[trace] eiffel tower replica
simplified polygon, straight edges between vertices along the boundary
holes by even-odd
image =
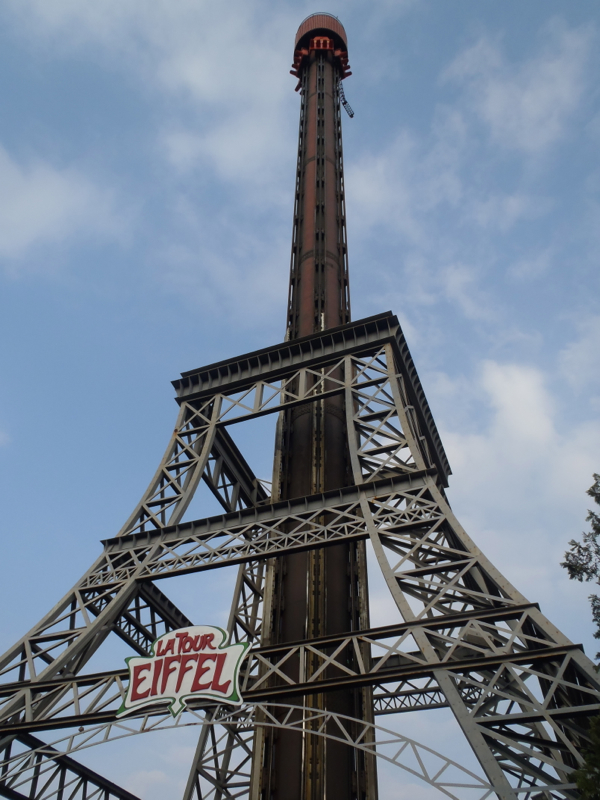
[[[450,467],[398,319],[390,311],[351,323],[347,255],[341,126],[342,82],[349,74],[346,32],[336,16],[315,13],[302,22],[296,37],[292,72],[298,79],[300,118],[287,331],[283,343],[184,373],[174,382],[179,410],[173,434],[149,487],[118,535],[105,541],[99,559],[42,620],[0,659],[0,796],[14,799],[135,800],[134,795],[77,761],[77,753],[93,745],[185,725],[199,725],[199,740],[184,795],[185,800],[248,798],[252,800],[377,800],[377,757],[406,770],[447,797],[516,800],[578,797],[573,775],[589,742],[589,719],[600,711],[599,679],[592,662],[499,573],[462,528],[445,497]],[[250,643],[240,674],[242,706],[194,700],[176,720],[160,702],[123,718],[116,716],[126,691],[127,670],[91,672],[90,659],[117,636],[137,655],[147,655],[158,636],[209,620],[190,620],[158,588],[160,579],[233,565],[238,568],[228,625],[229,641]],[[401,713],[450,708],[481,768],[478,773],[379,723],[385,714],[401,726]],[[235,424],[272,413],[277,421],[272,485],[259,481],[233,440]],[[398,611],[395,621],[384,627],[369,626],[366,543],[375,569],[383,576]],[[222,515],[185,522],[182,517],[202,480],[224,508]]]

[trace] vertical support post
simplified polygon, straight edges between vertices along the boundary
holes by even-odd
[[[346,34],[337,17],[316,13],[303,22],[296,38],[293,73],[298,77],[301,101],[286,339],[291,340],[349,322],[350,317],[339,83],[348,73]],[[265,638],[273,644],[349,631],[368,624],[366,581],[366,556],[363,543],[352,542],[279,558],[269,569],[270,602],[265,612]],[[376,800],[375,769],[365,767],[369,757],[338,741],[311,735],[309,722],[301,733],[291,730],[269,730],[261,734],[261,752],[255,751],[255,796],[271,800],[320,800],[324,797],[349,800],[357,797]],[[288,410],[282,415],[281,444],[275,455],[281,458],[278,499],[292,498],[343,487],[351,482],[344,399],[343,393]],[[304,699],[305,709],[321,708],[361,720],[373,719],[371,691],[349,689]],[[299,660],[290,659],[285,668],[296,678],[301,667]],[[305,666],[308,675],[318,667],[314,654],[307,654]],[[295,392],[311,391],[310,380],[293,388]]]

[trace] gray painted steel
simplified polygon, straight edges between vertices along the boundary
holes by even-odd
[[[387,314],[188,373],[176,385],[181,408],[175,432],[153,481],[119,536],[106,540],[100,557],[70,592],[33,629],[0,659],[0,746],[5,757],[0,767],[0,796],[15,797],[17,781],[32,782],[43,767],[66,779],[78,772],[70,756],[101,732],[108,739],[123,729],[113,716],[123,690],[123,672],[86,676],[85,666],[110,635],[118,635],[140,654],[162,633],[191,623],[154,584],[155,579],[239,564],[229,624],[232,639],[252,642],[243,678],[249,704],[237,713],[220,706],[186,712],[204,725],[185,797],[252,796],[250,777],[254,738],[271,725],[299,726],[295,716],[275,719],[269,710],[278,698],[292,700],[339,685],[372,685],[377,713],[451,707],[486,776],[482,790],[502,798],[577,797],[570,775],[581,759],[589,717],[600,710],[599,678],[592,663],[497,571],[458,523],[444,496],[448,464],[397,321]],[[390,628],[264,648],[259,647],[265,594],[265,567],[269,558],[302,548],[310,549],[352,539],[369,539],[398,610],[398,623]],[[310,497],[272,503],[233,442],[225,427],[294,404],[321,400],[330,393],[344,393],[354,486]],[[224,515],[185,523],[180,521],[201,478],[206,481],[224,508]],[[50,750],[28,738],[33,730],[49,730],[66,725],[75,726],[66,745]],[[293,653],[302,657],[309,647],[318,669],[302,673],[293,683],[280,666]],[[130,732],[167,723],[163,708],[128,721]],[[443,792],[455,796],[434,777],[419,776]],[[56,796],[37,789],[37,798]],[[372,748],[367,739],[353,746]]]

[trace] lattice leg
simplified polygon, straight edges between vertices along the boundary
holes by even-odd
[[[254,727],[248,727],[246,719],[239,723],[231,723],[217,728],[214,720],[227,711],[223,705],[210,713],[210,722],[204,725],[199,740],[184,794],[183,800],[219,800],[232,797],[244,797],[249,796],[254,735]],[[260,642],[265,575],[265,561],[243,563],[239,570],[228,625],[230,641],[242,641]]]
[[[411,636],[424,661],[433,668],[435,680],[499,797],[513,800],[524,793],[547,790],[557,797],[572,796],[570,772],[581,762],[580,750],[586,741],[587,718],[600,710],[600,684],[592,663],[533,606],[515,620],[501,620],[501,611],[527,601],[485,558],[456,520],[433,477],[428,477],[427,488],[390,497],[382,506],[363,498],[362,505],[377,559],[403,619],[416,624]],[[369,361],[347,358],[347,401],[352,461],[356,483],[399,467],[406,472],[429,467],[428,457],[389,344]],[[465,612],[473,614],[469,624],[445,632],[416,625],[425,618],[438,619]],[[486,610],[498,610],[498,620],[477,621],[477,614]]]

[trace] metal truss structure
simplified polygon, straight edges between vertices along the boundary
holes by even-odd
[[[290,728],[302,733],[302,724],[293,719],[298,706],[279,704],[246,704],[242,710],[220,709],[218,714],[200,710],[190,710],[175,720],[167,713],[158,714],[94,726],[63,737],[50,746],[30,737],[29,748],[18,748],[4,762],[4,780],[15,787],[13,796],[43,796],[35,793],[24,794],[33,783],[40,784],[40,777],[47,784],[56,779],[56,761],[60,759],[76,764],[67,755],[74,751],[79,752],[106,742],[120,741],[136,735],[198,725],[202,726],[201,742],[210,736],[210,745],[204,749],[204,756],[198,763],[198,773],[190,775],[200,796],[207,798],[223,796],[246,796],[250,789],[249,759],[257,718],[261,717],[261,728]],[[493,789],[487,781],[458,763],[395,731],[363,721],[356,730],[356,720],[331,713],[312,709],[307,721],[314,724],[314,734],[321,737],[338,740],[400,768],[451,798],[461,800],[461,793],[466,789],[475,800],[483,800],[493,795]],[[133,795],[123,792],[114,796],[137,800]],[[227,755],[227,766],[215,769],[215,756],[222,766]],[[231,746],[231,730],[236,730],[235,747]],[[198,780],[200,775],[207,779],[203,791]],[[94,797],[88,788],[88,795],[68,795],[75,797]],[[56,792],[51,795],[47,793],[43,797],[60,795]],[[79,766],[82,772],[94,774]]]
[[[482,798],[576,798],[572,776],[587,742],[588,718],[600,711],[600,681],[592,663],[494,568],[461,527],[444,496],[449,467],[398,321],[389,312],[191,372],[175,382],[180,410],[175,430],[151,485],[118,536],[105,541],[102,554],[73,589],[24,637],[0,659],[0,796],[15,798],[96,798],[130,800],[134,796],[74,761],[73,753],[99,742],[180,724],[203,724],[184,800],[257,796],[250,777],[266,729],[284,727],[336,739],[399,764],[452,798],[468,786]],[[174,722],[160,704],[123,721],[114,716],[123,699],[125,670],[89,674],[84,667],[112,633],[143,655],[159,635],[191,623],[154,584],[158,579],[239,564],[228,629],[233,640],[252,643],[240,679],[245,704],[241,709],[197,704]],[[296,642],[264,646],[261,636],[268,559],[294,551],[315,549],[350,540],[368,540],[399,611],[396,624]],[[273,503],[228,434],[229,425],[300,404],[322,401],[337,394],[344,396],[354,485],[317,495]],[[376,716],[445,707],[453,712],[486,776],[482,779],[419,744],[362,720],[350,720],[307,703],[307,698],[349,686],[371,688]],[[181,519],[202,478],[222,504],[223,515],[185,523]],[[48,745],[37,737],[53,733],[61,738]],[[300,665],[296,672],[285,668],[291,661]]]

